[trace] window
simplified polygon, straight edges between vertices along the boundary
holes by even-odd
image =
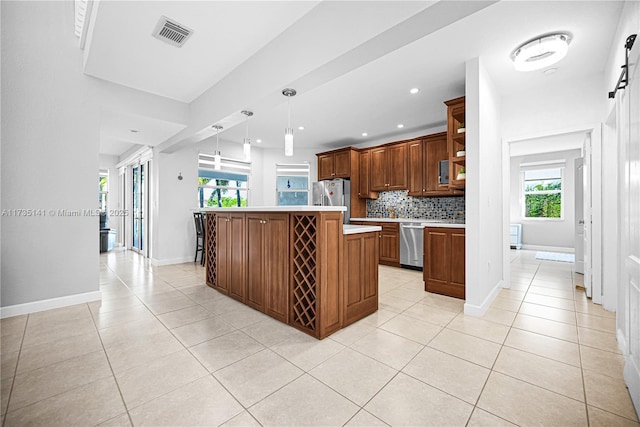
[[[525,169],[523,172],[523,216],[526,218],[554,218],[559,219],[563,217],[563,194],[562,190],[563,178],[563,167],[553,167],[542,169]]]
[[[276,182],[277,202],[278,206],[309,205],[309,193],[310,165],[306,163],[304,164],[276,164]]]
[[[106,211],[107,209],[108,187],[109,181],[109,174],[108,170],[99,170],[99,209],[102,211]]]
[[[205,154],[199,154],[198,199],[198,207],[246,207],[248,202],[249,184],[249,177],[251,169],[251,164],[249,163],[227,158],[222,158],[218,161],[214,156]]]

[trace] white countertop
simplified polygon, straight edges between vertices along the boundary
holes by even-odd
[[[343,235],[363,233],[381,231],[383,227],[379,226],[370,226],[360,225],[345,224],[343,227]]]
[[[210,207],[195,209],[192,210],[195,212],[259,212],[324,212],[328,211],[333,212],[347,211],[345,206],[251,206],[249,207],[238,207],[228,208]]]
[[[458,228],[465,228],[465,223],[455,223],[451,220],[434,220],[422,219],[400,218],[351,218],[350,221],[375,222],[383,222],[406,223],[417,223],[424,227]]]

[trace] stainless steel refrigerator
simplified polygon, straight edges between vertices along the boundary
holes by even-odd
[[[312,183],[312,200],[314,206],[346,206],[347,210],[343,212],[344,216],[344,223],[348,225],[350,217],[350,181],[345,179],[335,179],[331,180],[326,180]]]

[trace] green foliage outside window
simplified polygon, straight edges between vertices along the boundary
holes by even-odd
[[[538,218],[561,218],[562,212],[561,181],[557,180],[545,181],[525,184],[525,217]]]

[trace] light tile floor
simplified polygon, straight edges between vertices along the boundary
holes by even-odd
[[[533,252],[512,252],[512,288],[503,290],[482,319],[463,315],[463,301],[424,292],[420,273],[380,266],[380,311],[319,342],[204,286],[204,268],[194,263],[154,268],[134,253],[122,251],[101,255],[101,301],[1,320],[1,413],[3,425],[89,426],[170,425],[281,426],[326,425],[330,426],[423,425],[496,426],[500,425],[593,426],[625,425],[640,426],[622,378],[623,360],[615,340],[615,315],[590,302],[582,291],[574,289],[581,276],[572,273],[572,264],[536,260]]]

